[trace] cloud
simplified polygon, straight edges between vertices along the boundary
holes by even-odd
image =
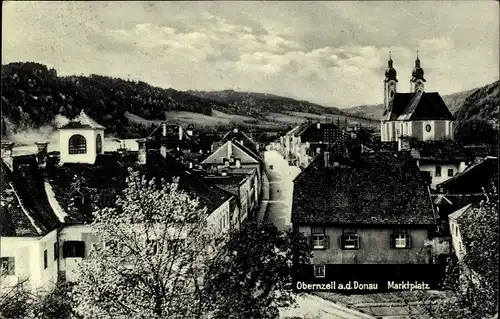
[[[379,103],[383,100],[382,82],[390,50],[400,79],[400,91],[408,91],[411,72],[418,49],[427,80],[427,90],[447,94],[493,82],[498,76],[498,7],[486,4],[478,6],[471,2],[201,2],[184,2],[12,2],[4,5],[2,62],[34,60],[56,68],[59,74],[100,74],[144,81],[154,85],[185,90],[215,90],[232,89],[264,92],[303,99],[322,104],[340,107]]]

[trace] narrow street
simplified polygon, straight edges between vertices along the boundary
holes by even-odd
[[[291,214],[293,191],[293,180],[300,172],[300,168],[293,166],[289,166],[286,160],[275,150],[267,150],[264,155],[264,161],[266,165],[267,173],[269,181],[269,196],[267,208],[266,220],[270,221],[276,225],[279,229],[283,230],[291,227]],[[272,165],[272,169],[269,167]]]
[[[298,167],[288,165],[288,163],[277,151],[268,149],[264,154],[264,161],[266,165],[268,183],[265,187],[269,187],[269,196],[262,201],[266,204],[261,207],[266,207],[265,216],[264,218],[272,223],[282,230],[287,229],[291,227],[291,214],[293,195],[293,179],[301,172]],[[302,296],[297,296],[296,304],[289,308],[280,309],[280,319],[293,318],[336,319],[372,318],[339,305],[334,304],[326,300],[312,295],[307,294]],[[272,165],[272,170],[269,165]]]

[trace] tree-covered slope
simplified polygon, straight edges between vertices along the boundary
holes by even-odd
[[[210,115],[213,109],[227,111],[227,105],[172,89],[166,89],[155,87],[143,82],[130,81],[98,75],[82,76],[57,76],[55,69],[49,69],[44,65],[32,62],[12,63],[2,66],[2,133],[7,134],[33,127],[39,127],[53,123],[57,114],[72,119],[82,108],[93,118],[106,127],[108,132],[116,133],[121,136],[140,135],[141,126],[129,123],[125,115],[126,110],[147,119],[165,119],[165,112],[175,110],[188,111]]]

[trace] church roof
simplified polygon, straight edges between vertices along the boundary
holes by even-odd
[[[398,120],[406,121],[410,120],[412,121],[423,120],[447,120],[454,121],[454,117],[439,94],[436,92],[417,92],[415,93],[396,93],[393,100],[389,103],[389,112],[383,114],[383,120],[391,120],[389,121]]]
[[[104,130],[106,128],[105,127],[99,124],[85,113],[83,109],[77,117],[66,124],[62,125],[59,129],[66,129],[85,128],[96,129],[100,129]]]

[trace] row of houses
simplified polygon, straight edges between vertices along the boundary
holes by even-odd
[[[100,240],[90,228],[95,207],[112,207],[118,194],[125,188],[129,167],[152,179],[170,181],[178,177],[179,188],[198,198],[201,206],[207,208],[207,220],[217,234],[227,234],[238,229],[248,220],[252,218],[261,198],[263,164],[251,139],[236,129],[226,134],[215,146],[211,155],[207,148],[207,143],[203,144],[190,127],[186,130],[180,126],[163,123],[146,138],[137,140],[139,150],[133,151],[122,147],[112,152],[103,152],[104,127],[97,123],[82,111],[78,117],[59,128],[59,151],[48,152],[48,142],[37,142],[37,154],[13,156],[14,143],[2,141],[0,228],[0,264],[2,271],[2,284],[10,285],[25,280],[34,288],[51,288],[59,280],[75,281],[74,271],[82,259],[88,258],[91,247]]]
[[[305,277],[328,278],[328,267],[341,264],[386,264],[385,272],[401,272],[400,265],[421,265],[442,264],[451,255],[463,256],[463,246],[460,239],[460,221],[466,214],[471,214],[480,202],[488,200],[486,188],[494,180],[498,183],[498,158],[490,155],[496,151],[487,151],[460,146],[453,142],[454,132],[454,118],[437,92],[425,93],[423,85],[423,71],[417,57],[414,80],[420,85],[413,85],[411,93],[396,93],[397,77],[391,58],[385,74],[384,85],[385,109],[381,119],[380,141],[367,148],[356,135],[355,130],[339,123],[304,123],[288,132],[272,145],[292,164],[304,167],[294,181],[292,216],[293,228],[307,236],[313,251],[312,265],[305,272]]]

